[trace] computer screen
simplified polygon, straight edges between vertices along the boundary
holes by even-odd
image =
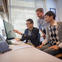
[[[6,21],[1,17],[1,16],[0,14],[0,35],[4,37],[6,41],[6,39],[14,39],[16,36],[14,32],[13,33],[14,28],[13,25]]]
[[[13,25],[8,22],[4,20],[3,21],[5,30],[7,39],[10,40],[15,38],[16,36],[14,30],[13,32],[14,28]]]
[[[3,21],[3,19],[0,14],[0,35],[4,37],[6,39],[7,38],[6,35],[5,29]],[[1,39],[0,38],[0,40],[1,40]]]

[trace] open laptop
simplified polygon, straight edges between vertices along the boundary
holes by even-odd
[[[3,19],[0,14],[0,53],[3,53],[10,50],[8,45],[6,41],[7,36],[6,38],[6,36],[5,29],[3,21]]]
[[[6,41],[3,36],[0,35],[0,53],[3,53],[11,50],[8,45]]]

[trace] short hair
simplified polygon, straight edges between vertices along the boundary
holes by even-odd
[[[56,18],[56,14],[52,11],[48,11],[45,15],[45,16],[48,15],[49,16],[53,16],[53,20],[54,19]]]
[[[39,8],[35,11],[38,12],[36,11],[44,12],[44,9],[43,8]]]
[[[32,19],[28,19],[25,21],[28,21],[33,24],[34,23]]]

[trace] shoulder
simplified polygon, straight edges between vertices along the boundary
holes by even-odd
[[[38,28],[37,27],[33,27],[33,29],[37,29],[38,31]]]
[[[60,26],[62,26],[62,22],[58,22],[56,23]]]
[[[25,29],[25,32],[29,31],[27,30],[29,29]]]
[[[58,29],[62,31],[62,22],[57,22],[58,26]]]
[[[38,31],[39,31],[39,29],[35,27],[34,26],[33,30]]]

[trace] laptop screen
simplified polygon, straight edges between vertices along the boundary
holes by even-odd
[[[0,14],[0,35],[2,35],[5,39],[5,41],[7,37],[6,36],[5,29],[3,21],[3,19]],[[1,39],[0,38],[0,40],[1,40]]]
[[[9,48],[9,46],[6,41],[6,37],[7,39],[5,29],[3,21],[3,19],[0,15],[0,53],[3,53],[8,51],[12,49]]]

